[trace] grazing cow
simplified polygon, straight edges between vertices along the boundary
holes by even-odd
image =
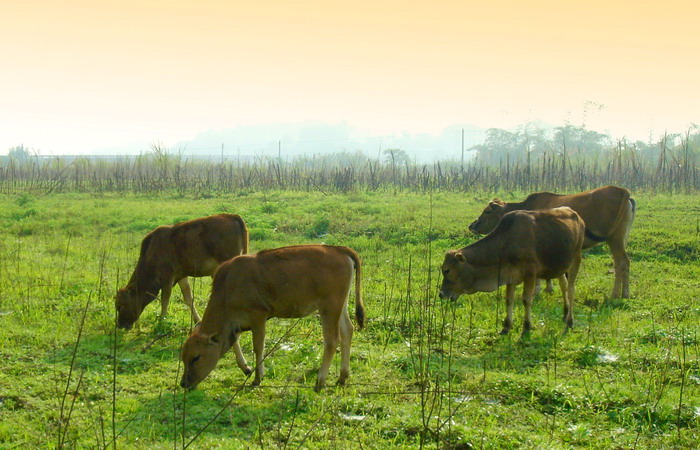
[[[219,214],[179,223],[172,226],[160,226],[149,233],[142,241],[140,255],[135,269],[127,285],[118,291],[116,297],[116,308],[118,312],[118,327],[130,329],[140,316],[145,307],[155,300],[161,290],[161,318],[166,315],[172,288],[175,283],[179,283],[185,303],[189,306],[194,321],[198,322],[200,317],[195,308],[188,277],[212,276],[220,263],[238,255],[248,253],[248,232],[245,222],[238,214]]]
[[[522,299],[524,306],[523,336],[531,330],[532,324],[530,311],[536,280],[558,278],[564,299],[564,320],[568,328],[573,327],[573,307],[575,291],[575,283],[581,259],[581,253],[585,230],[584,222],[577,213],[567,206],[548,210],[532,211],[515,211],[505,214],[492,232],[478,241],[462,249],[449,251],[446,255],[442,266],[443,280],[439,297],[454,300],[464,293],[490,292],[505,284],[506,290],[507,313],[501,334],[507,334],[512,327],[513,305],[516,285],[524,282]]]
[[[607,241],[614,261],[615,277],[612,298],[629,298],[630,259],[625,248],[635,214],[636,203],[627,189],[611,186],[606,186],[588,191],[570,195],[561,195],[545,192],[530,194],[523,202],[513,203],[506,203],[496,198],[489,203],[478,218],[468,228],[475,234],[486,234],[493,230],[498,222],[506,213],[516,210],[536,210],[567,206],[577,212],[586,224],[585,237],[582,249],[588,249]]]
[[[347,310],[348,296],[354,272],[355,276],[355,316],[360,328],[364,326],[364,308],[361,297],[361,270],[360,259],[355,251],[346,247],[319,245],[299,245],[263,251],[254,255],[239,256],[222,264],[215,275],[210,299],[203,318],[183,345],[181,357],[185,367],[180,386],[192,389],[207,376],[230,347],[234,348],[237,364],[245,374],[252,373],[239,347],[239,336],[242,331],[252,330],[253,346],[256,359],[256,371],[253,385],[259,385],[264,373],[263,355],[266,321],[271,318],[301,318],[318,310],[321,319],[324,341],[324,349],[315,389],[319,390],[324,386],[331,362],[339,343],[341,348],[341,364],[338,384],[343,385],[349,374],[350,349],[353,327]]]

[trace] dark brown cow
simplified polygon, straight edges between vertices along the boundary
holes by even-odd
[[[579,214],[586,224],[585,240],[582,248],[587,249],[607,241],[614,261],[615,277],[612,298],[629,298],[630,259],[626,251],[626,244],[635,214],[636,203],[627,189],[611,186],[606,186],[597,189],[570,195],[562,195],[546,192],[530,194],[523,202],[513,203],[506,203],[496,198],[489,203],[478,218],[468,228],[476,234],[486,234],[493,230],[498,222],[506,213],[517,210],[536,210],[553,208],[561,206],[569,206]]]
[[[194,321],[198,322],[200,317],[195,308],[188,277],[212,276],[220,263],[234,257],[248,252],[248,232],[245,222],[238,214],[219,214],[179,223],[172,226],[160,226],[149,233],[142,241],[140,255],[135,269],[127,285],[118,291],[116,297],[116,306],[118,313],[118,327],[130,329],[140,316],[145,307],[155,300],[161,290],[161,318],[166,315],[172,288],[175,283],[179,283],[185,303],[189,306]]]
[[[573,327],[573,308],[575,292],[575,283],[581,259],[581,253],[585,230],[584,222],[576,212],[566,206],[548,210],[532,211],[516,211],[505,214],[491,233],[478,241],[459,250],[448,251],[442,264],[443,281],[439,297],[455,299],[464,293],[490,292],[505,284],[506,290],[507,313],[501,333],[506,335],[512,327],[513,305],[516,285],[524,282],[522,299],[525,311],[522,334],[528,333],[533,328],[530,311],[537,278],[548,279],[558,278],[564,299],[564,320],[567,327]]]
[[[355,277],[355,315],[360,329],[364,323],[364,308],[361,297],[361,265],[357,253],[350,248],[324,245],[301,245],[263,251],[255,255],[239,256],[221,265],[215,275],[210,299],[203,318],[183,345],[181,358],[184,363],[184,373],[180,385],[185,388],[193,388],[213,370],[220,358],[233,346],[239,368],[246,374],[252,373],[239,347],[239,336],[242,331],[252,330],[253,346],[256,359],[256,373],[253,386],[260,383],[264,373],[263,355],[266,321],[271,318],[301,318],[318,310],[323,328],[324,350],[316,384],[317,392],[324,386],[331,362],[339,343],[341,348],[340,385],[344,384],[350,372],[349,363],[353,328],[347,309],[348,297],[354,273]]]

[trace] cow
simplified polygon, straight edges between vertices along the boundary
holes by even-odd
[[[628,190],[614,186],[607,186],[571,195],[561,195],[547,192],[531,193],[524,201],[515,203],[506,203],[497,198],[491,201],[476,220],[469,225],[469,230],[478,235],[487,234],[495,228],[498,222],[506,213],[516,210],[536,210],[553,208],[561,206],[569,206],[580,215],[586,225],[583,249],[591,248],[604,242],[608,243],[614,262],[615,280],[611,295],[614,298],[629,298],[630,259],[626,251],[626,245],[636,210],[636,203]]]
[[[248,252],[248,229],[243,219],[238,214],[219,214],[179,223],[172,226],[160,226],[151,231],[142,241],[138,261],[129,281],[126,286],[118,290],[115,303],[118,314],[117,324],[121,328],[130,329],[140,316],[146,306],[153,301],[161,290],[161,319],[166,315],[173,285],[178,283],[182,292],[184,301],[190,309],[194,323],[201,321],[196,309],[187,276],[212,276],[219,264],[231,258]]]
[[[353,328],[347,309],[349,293],[354,272],[355,280],[355,316],[359,328],[363,328],[365,315],[361,294],[361,262],[356,252],[348,247],[323,245],[299,245],[262,251],[253,255],[238,256],[222,264],[215,274],[210,298],[202,319],[182,346],[181,359],[185,366],[180,385],[187,389],[195,388],[214,368],[221,357],[233,346],[238,367],[247,375],[252,373],[241,351],[239,337],[241,332],[251,330],[256,361],[254,386],[259,385],[264,374],[264,342],[266,321],[271,318],[302,318],[318,310],[321,320],[324,342],[323,356],[315,387],[316,392],[324,387],[330,365],[339,343],[341,348],[341,363],[338,384],[343,385],[350,373],[349,362]]]
[[[507,311],[501,334],[508,334],[512,327],[513,305],[516,285],[523,283],[522,299],[524,306],[523,337],[532,330],[531,307],[537,278],[549,280],[558,277],[564,300],[563,316],[567,329],[573,327],[573,309],[575,293],[575,284],[581,260],[581,254],[585,231],[584,220],[570,207],[560,207],[547,210],[527,211],[519,210],[507,213],[503,216],[494,230],[485,237],[464,248],[447,252],[442,265],[443,282],[439,294],[441,298],[455,300],[462,294],[493,291],[505,283]]]

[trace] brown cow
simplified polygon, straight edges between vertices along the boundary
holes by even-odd
[[[459,250],[448,251],[442,264],[443,281],[440,292],[440,297],[454,300],[463,293],[490,292],[505,284],[506,290],[507,313],[501,333],[506,335],[512,327],[513,305],[516,285],[524,282],[522,299],[524,306],[523,336],[533,328],[530,310],[537,278],[548,279],[558,278],[564,299],[564,320],[568,328],[573,327],[573,308],[576,278],[578,273],[585,230],[584,222],[577,213],[567,206],[538,211],[516,211],[505,214],[492,232],[478,241]]]
[[[571,195],[560,195],[547,192],[531,193],[523,202],[513,203],[506,203],[496,198],[489,203],[478,218],[468,226],[474,234],[486,234],[493,230],[498,222],[506,213],[516,210],[536,210],[553,208],[561,206],[569,206],[579,214],[586,224],[585,238],[583,248],[588,249],[607,241],[614,261],[615,277],[612,298],[629,298],[630,259],[625,248],[635,213],[636,203],[627,189],[612,186],[607,186]]]
[[[350,347],[353,329],[347,309],[348,297],[354,271],[355,277],[355,315],[360,329],[364,323],[364,308],[361,297],[361,265],[356,251],[346,247],[319,245],[299,245],[263,251],[255,255],[239,256],[222,264],[215,275],[210,299],[203,318],[183,345],[181,356],[185,368],[180,386],[192,389],[207,376],[230,347],[234,348],[237,364],[246,375],[252,373],[239,347],[239,336],[242,331],[252,330],[254,351],[256,359],[256,372],[253,386],[260,383],[264,373],[263,355],[266,321],[271,318],[301,318],[318,310],[323,328],[324,350],[316,384],[317,392],[324,386],[331,362],[339,343],[341,348],[341,364],[338,384],[343,385],[349,374]]]
[[[166,315],[172,288],[175,283],[179,283],[185,303],[189,306],[194,321],[198,322],[200,317],[195,308],[188,277],[212,276],[220,263],[238,255],[248,253],[248,232],[245,222],[238,214],[219,214],[179,223],[172,226],[160,226],[149,233],[142,241],[140,255],[135,269],[127,285],[118,291],[116,297],[116,308],[118,312],[118,327],[130,329],[140,316],[145,307],[155,300],[161,290],[161,318]]]

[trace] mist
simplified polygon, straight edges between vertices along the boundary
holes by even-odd
[[[461,158],[463,148],[466,153],[468,149],[483,142],[486,136],[486,129],[466,124],[457,124],[444,128],[440,134],[418,133],[414,134],[407,132],[385,135],[377,135],[364,131],[345,122],[337,123],[310,122],[288,123],[278,122],[202,132],[193,139],[176,143],[170,147],[171,151],[194,156],[223,156],[227,158],[239,156],[264,156],[291,159],[301,156],[362,152],[369,157],[384,158],[384,151],[391,149],[401,149],[414,161],[424,163],[440,160]]]

